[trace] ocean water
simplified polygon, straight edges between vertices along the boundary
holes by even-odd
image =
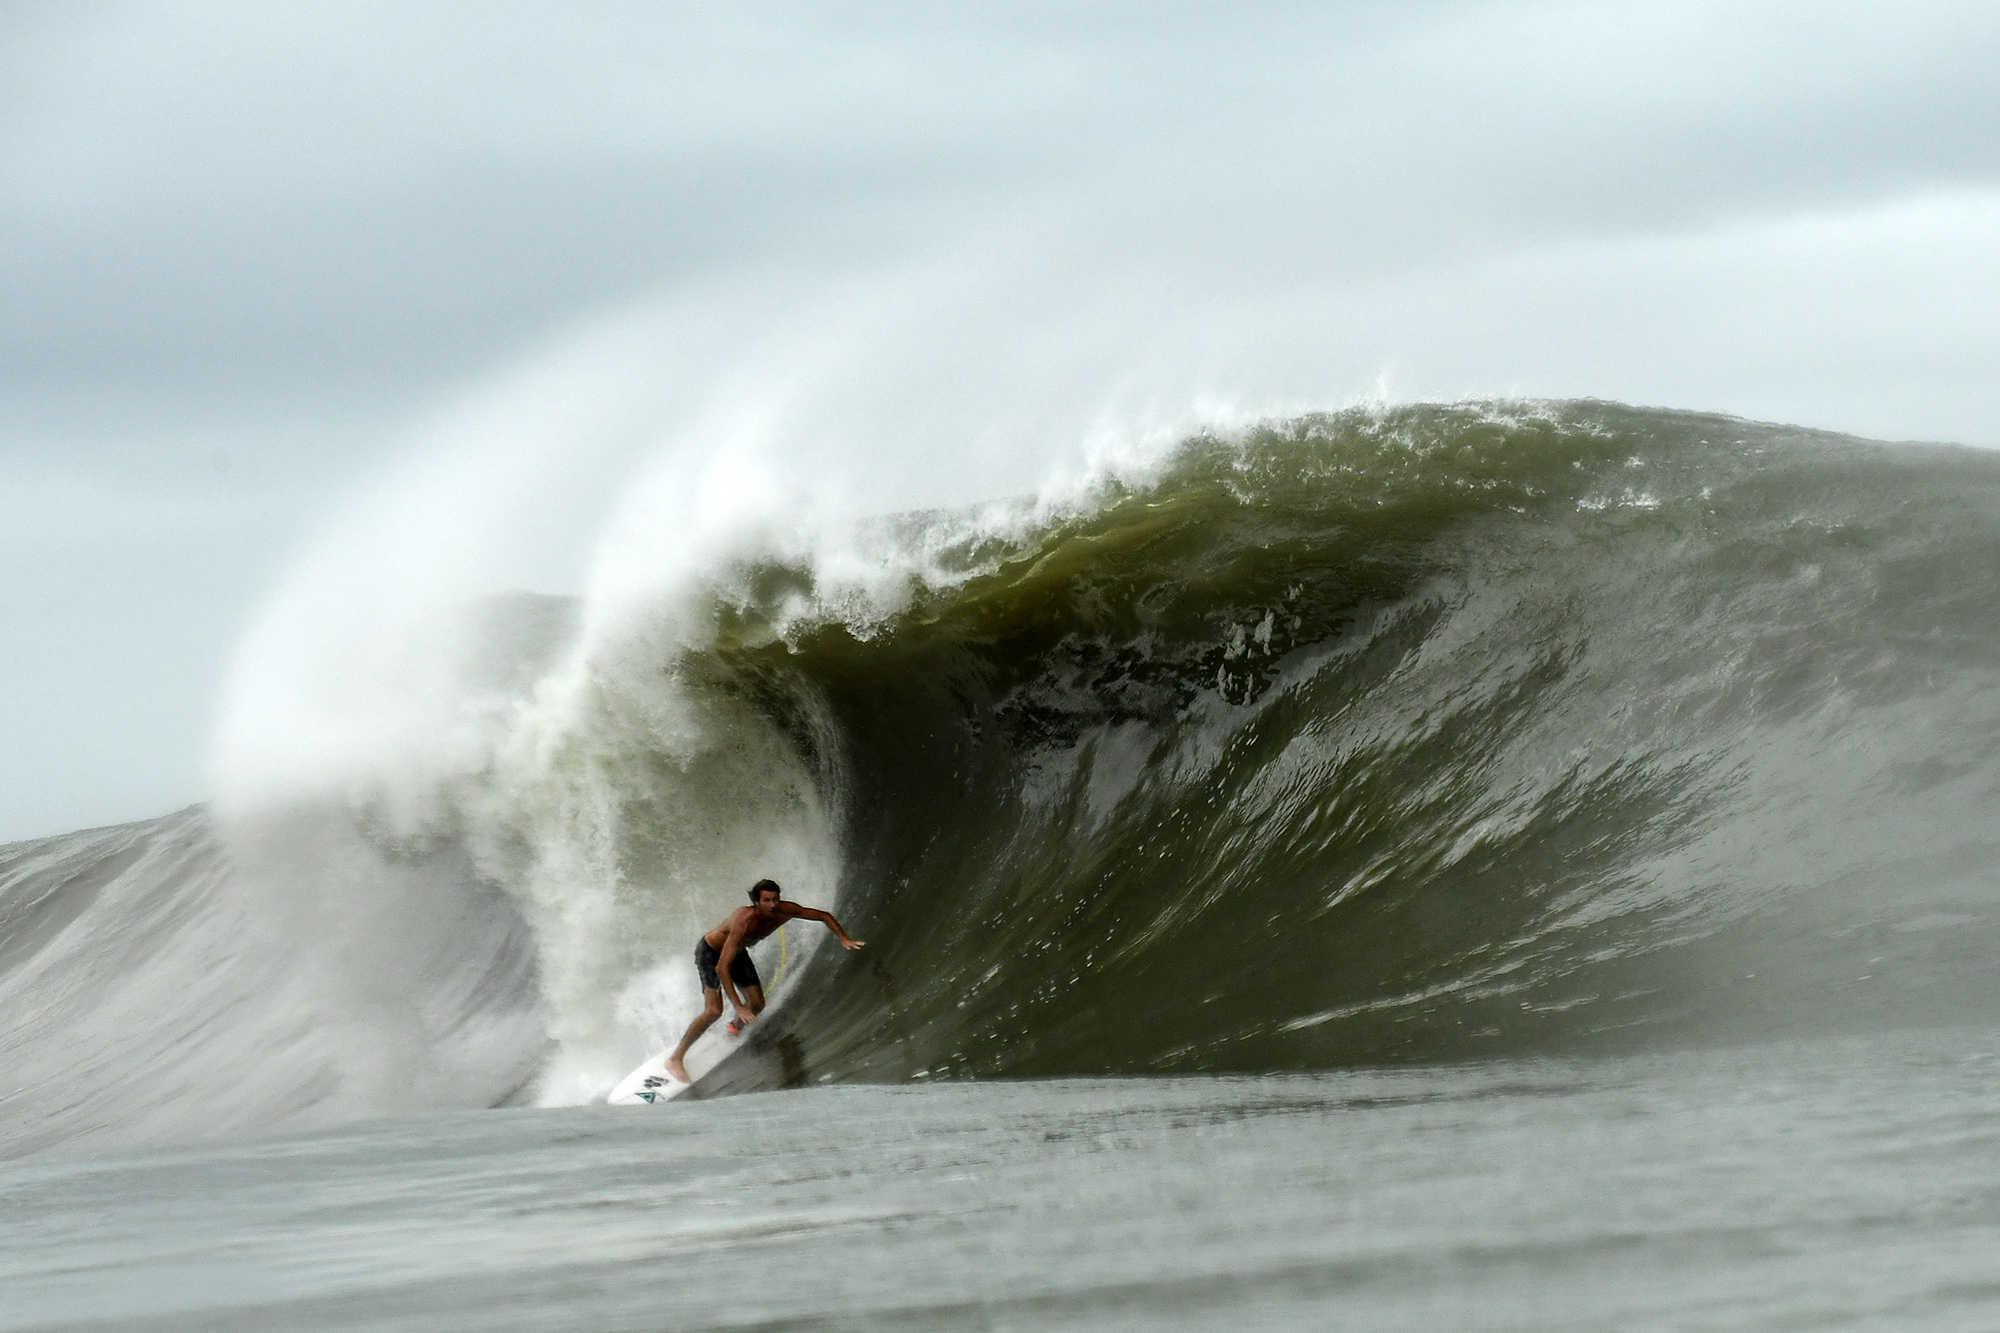
[[[4,1329],[1217,1329],[1987,1329],[2000,1311],[2000,1044],[1986,1031],[1581,1060],[1508,1060],[1384,1071],[833,1087],[655,1107],[444,1113],[223,1146],[17,1161],[0,1169]]]
[[[1,1327],[725,1327],[1986,1328],[2000,1321],[1991,1121],[2000,941],[2000,458],[1682,413],[1572,401],[1356,409],[1196,434],[1052,493],[712,545],[639,593],[491,597],[314,662],[312,688],[267,670],[252,712],[298,723],[250,759],[225,748],[218,800],[159,820],[0,847]],[[692,941],[763,875],[838,913],[869,948],[847,955],[796,926],[760,949],[775,1004],[744,1041],[697,1046],[691,1094],[659,1108],[605,1108],[603,1094],[695,1012]]]

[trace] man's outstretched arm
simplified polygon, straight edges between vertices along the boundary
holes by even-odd
[[[799,906],[794,914],[800,918],[818,921],[826,925],[836,936],[844,948],[851,950],[862,948],[865,942],[851,938],[834,916],[828,911]]]

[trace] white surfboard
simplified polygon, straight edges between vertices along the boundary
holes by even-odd
[[[655,1104],[670,1100],[691,1086],[672,1077],[665,1069],[666,1050],[662,1050],[630,1073],[607,1096],[607,1103],[615,1105]],[[711,1039],[705,1039],[688,1058],[689,1073],[697,1080],[742,1041],[742,1033],[720,1024],[710,1029]]]
[[[607,1097],[607,1103],[614,1105],[654,1104],[672,1099],[691,1085],[678,1081],[665,1071],[666,1052],[662,1051],[643,1063],[624,1078]]]

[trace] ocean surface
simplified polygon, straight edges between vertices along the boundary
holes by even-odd
[[[1989,1328],[2000,1325],[2000,1065],[2000,456],[1586,401],[1352,409],[1199,434],[1055,492],[710,551],[644,598],[487,597],[397,649],[396,695],[350,687],[308,765],[167,818],[0,847],[0,1328]],[[661,1107],[606,1108],[603,1095],[696,1011],[692,941],[767,874],[797,900],[833,907],[868,949],[847,955],[796,924],[758,955],[776,1000],[748,1037],[696,1047],[694,1090]]]

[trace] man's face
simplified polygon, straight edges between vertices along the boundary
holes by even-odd
[[[755,909],[759,914],[767,915],[774,912],[780,900],[779,892],[767,890],[757,894]]]

